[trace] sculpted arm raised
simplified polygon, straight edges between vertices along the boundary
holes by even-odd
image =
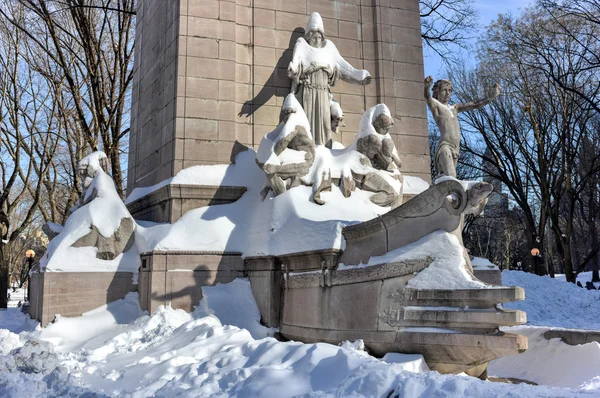
[[[431,95],[431,87],[433,84],[433,76],[429,76],[425,78],[424,83],[424,95],[426,102],[432,113],[433,113],[435,108],[436,108],[436,104]]]
[[[470,102],[462,104],[457,104],[455,105],[457,112],[461,112],[468,111],[480,108],[488,104],[500,95],[501,87],[497,82],[488,92],[485,98],[478,100],[474,102]]]

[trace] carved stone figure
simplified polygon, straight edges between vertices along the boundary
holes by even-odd
[[[296,95],[303,108],[310,123],[310,130],[314,138],[315,145],[326,145],[332,136],[331,105],[330,88],[341,78],[349,82],[368,85],[371,81],[371,75],[365,70],[356,69],[342,57],[334,44],[325,38],[324,27],[320,14],[315,12],[310,17],[305,32],[305,36],[298,39],[294,47],[293,58],[288,67],[288,75],[292,80],[292,93]]]
[[[315,154],[315,149],[310,131],[309,123],[301,106],[293,94],[289,94],[284,102],[281,112],[281,122],[274,131],[264,136],[259,146],[256,159],[257,163],[266,173],[271,189],[276,196],[287,190],[300,184],[300,178],[307,173],[313,162]]]
[[[356,149],[368,157],[373,167],[377,169],[390,171],[395,170],[401,167],[401,162],[392,139],[388,131],[394,123],[393,119],[389,110],[385,104],[379,104],[365,111],[362,119],[356,142]]]
[[[91,230],[88,234],[77,240],[72,246],[75,247],[95,246],[98,250],[95,258],[106,260],[112,260],[125,251],[129,250],[134,242],[134,235],[133,233],[135,226],[133,219],[124,217],[120,220],[120,224],[114,234],[108,237],[105,237],[101,234],[96,226],[92,225]]]
[[[114,183],[106,171],[108,167],[108,160],[104,152],[95,152],[82,159],[78,164],[78,170],[82,180],[84,191],[80,199],[78,209],[87,206],[93,206],[92,202],[98,200],[107,202],[119,202],[111,205],[122,209],[119,214],[123,215],[120,219],[119,225],[110,236],[104,236],[95,224],[90,225],[90,232],[73,243],[72,247],[80,247],[93,246],[98,249],[96,257],[105,260],[112,260],[133,246],[134,238],[135,222],[118,196],[114,187]],[[117,213],[106,216],[118,217]]]
[[[87,192],[90,185],[96,175],[96,170],[100,169],[108,174],[109,164],[109,160],[104,152],[99,151],[91,154],[85,157],[78,162],[78,173],[81,179],[83,194],[80,198],[76,206],[76,208],[83,206],[93,200],[97,196],[97,191],[93,187],[91,192]]]
[[[425,80],[425,88],[424,93],[426,101],[440,132],[440,137],[435,156],[435,165],[438,176],[447,176],[456,177],[456,166],[459,154],[460,134],[460,126],[458,118],[458,112],[468,111],[480,108],[486,105],[494,99],[500,94],[500,85],[496,84],[488,93],[486,98],[473,102],[449,105],[453,87],[451,82],[447,80],[438,80],[433,86],[433,97],[429,91],[433,83],[433,78],[429,75]]]
[[[467,190],[467,206],[465,210],[465,214],[469,214],[478,215],[482,213],[488,201],[488,199],[494,188],[492,184],[485,182],[477,182],[470,185]]]
[[[384,104],[380,104],[367,110],[363,114],[359,131],[353,144],[346,148],[340,149],[331,149],[323,147],[317,147],[315,154],[315,160],[306,176],[302,177],[302,181],[307,185],[313,185],[313,201],[318,204],[325,204],[320,192],[331,190],[332,185],[339,185],[343,195],[348,198],[356,188],[375,193],[369,199],[374,203],[380,206],[389,206],[396,207],[401,203],[403,178],[397,168],[400,164],[397,151],[387,130],[393,123],[389,110]],[[357,150],[360,145],[363,151]]]
[[[375,169],[362,176],[355,176],[356,184],[362,189],[376,193],[371,198],[372,202],[378,205],[396,207],[401,203],[403,178],[397,169],[402,166],[397,150],[388,131],[394,123],[391,113],[385,104],[379,104],[364,111],[356,139],[352,147],[368,158],[371,166]],[[397,180],[400,186],[400,192],[391,182],[390,178]]]

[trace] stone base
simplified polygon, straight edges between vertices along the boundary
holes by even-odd
[[[246,187],[228,186],[206,186],[175,184],[164,186],[128,204],[127,207],[134,219],[157,222],[164,222],[173,223],[183,216],[187,211],[205,206],[212,205],[228,204],[236,201],[247,191]]]
[[[210,286],[220,283],[228,283],[239,277],[244,277],[244,262],[240,253],[230,252],[154,252],[141,255],[142,263],[139,280],[140,305],[142,309],[153,313],[159,305],[169,305],[175,309],[182,309],[190,313],[198,305],[202,296],[201,286]]]
[[[524,290],[518,287],[501,287],[490,289],[435,290],[415,290],[407,287],[407,282],[428,266],[432,259],[424,258],[384,264],[369,267],[339,270],[325,267],[318,271],[290,272],[285,277],[281,309],[280,334],[283,338],[311,343],[320,341],[336,344],[345,340],[363,339],[367,348],[376,356],[383,356],[386,352],[421,353],[430,367],[443,373],[467,372],[477,377],[485,376],[485,370],[489,361],[503,356],[515,354],[527,348],[527,338],[523,336],[506,334],[499,331],[499,326],[523,325],[526,321],[525,312],[497,309],[496,304],[524,299]]]
[[[501,272],[499,269],[495,268],[496,269],[474,269],[473,272],[476,278],[486,283],[494,285],[502,285],[502,281]]]
[[[245,266],[255,299],[261,315],[261,323],[268,327],[279,327],[281,312],[281,305],[284,274],[329,269],[336,267],[341,251],[334,249],[328,250],[317,250],[277,256],[247,257],[245,261]]]
[[[44,326],[53,321],[56,315],[68,317],[75,317],[113,301],[124,298],[130,292],[137,291],[137,285],[133,285],[133,273],[129,272],[44,272],[31,274],[30,302],[29,313],[32,318],[37,320]]]

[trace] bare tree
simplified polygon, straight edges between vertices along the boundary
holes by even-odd
[[[455,45],[464,47],[468,45],[468,41],[472,38],[478,26],[478,14],[476,10],[473,6],[474,0],[420,0],[421,34],[425,46],[429,48],[441,56],[444,60],[451,58],[451,46]]]
[[[71,130],[76,131],[83,137],[86,147],[93,151],[103,149],[110,159],[112,175],[120,195],[124,195],[124,179],[120,162],[121,146],[129,131],[128,114],[128,98],[133,76],[134,0],[5,0],[0,8],[0,17],[28,38],[31,47],[38,57],[26,60],[30,67],[47,78],[56,80],[53,88],[63,97],[63,105],[60,111],[64,123],[72,123]],[[15,18],[16,3],[20,5],[25,17],[19,19]]]
[[[10,247],[30,225],[36,216],[38,206],[43,196],[42,181],[47,178],[52,160],[58,144],[57,136],[47,133],[55,128],[57,122],[55,99],[50,95],[44,80],[37,79],[35,75],[24,62],[28,49],[23,33],[0,21],[0,34],[3,39],[0,43],[0,131],[1,153],[0,170],[1,180],[0,207],[10,220],[11,228],[8,237],[8,243],[0,242],[0,307],[6,308],[9,270]],[[17,21],[22,21],[26,15],[17,11],[14,15]]]
[[[598,99],[600,92],[600,82],[597,78],[592,82],[588,82],[591,86],[583,87],[579,85],[573,85],[571,69],[560,62],[560,58],[556,56],[556,50],[566,50],[576,52],[581,69],[585,69],[588,73],[597,75],[600,71],[600,45],[597,39],[600,28],[600,0],[538,0],[539,7],[551,17],[554,23],[552,27],[554,36],[568,38],[567,40],[561,41],[549,48],[535,46],[535,40],[530,40],[526,42],[529,51],[537,55],[538,62],[531,64],[546,74],[558,85],[564,90],[572,93],[581,98],[586,104],[597,112],[600,112],[600,106]],[[565,43],[569,43],[569,49],[561,48]]]
[[[481,61],[478,71],[470,73],[459,69],[453,75],[461,101],[476,97],[478,88],[494,80],[500,80],[505,92],[501,99],[482,111],[465,115],[466,125],[479,134],[466,143],[464,150],[495,164],[498,172],[497,178],[505,184],[511,195],[523,212],[530,249],[544,243],[546,227],[550,227],[561,263],[569,281],[574,281],[571,244],[577,199],[599,171],[597,167],[592,167],[582,176],[579,172],[580,150],[585,138],[595,133],[589,124],[596,113],[581,96],[557,83],[547,71],[542,70],[543,58],[529,46],[541,48],[562,66],[569,78],[563,82],[580,90],[587,95],[593,95],[595,77],[587,69],[580,53],[581,43],[569,36],[561,34],[556,24],[569,25],[574,22],[567,19],[559,21],[537,9],[527,10],[517,19],[501,16],[480,42],[479,54]],[[497,159],[487,159],[482,150],[484,145],[500,155]]]

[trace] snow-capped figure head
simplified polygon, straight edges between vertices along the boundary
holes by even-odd
[[[101,151],[97,151],[81,159],[78,164],[78,170],[79,174],[82,179],[84,189],[88,188],[96,174],[97,170],[101,170],[108,173],[108,168],[109,164],[108,159],[105,153]]]
[[[324,26],[322,18],[318,12],[313,12],[309,18],[306,28],[305,33],[305,39],[312,47],[319,48],[323,46],[325,42]]]
[[[361,119],[360,128],[356,138],[365,137],[369,135],[376,134],[381,139],[388,134],[388,130],[394,123],[391,113],[385,104],[379,104],[365,111]]]

